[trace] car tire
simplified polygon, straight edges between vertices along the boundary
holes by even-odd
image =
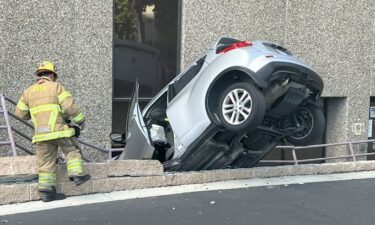
[[[305,128],[301,131],[288,136],[286,138],[287,141],[294,145],[300,146],[309,145],[317,143],[322,136],[325,128],[325,118],[321,108],[314,105],[309,105],[305,106],[302,106],[297,109],[295,115],[300,124],[304,124]]]
[[[222,126],[228,130],[232,132],[240,133],[241,132],[248,132],[254,130],[262,121],[264,117],[266,108],[264,96],[256,87],[249,83],[244,82],[240,82],[231,85],[226,88],[220,97],[217,111]]]

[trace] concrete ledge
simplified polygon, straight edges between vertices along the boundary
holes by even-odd
[[[110,177],[127,176],[154,176],[163,175],[164,171],[162,164],[158,161],[154,160],[125,160],[113,161],[109,160],[108,162],[107,160],[108,168],[108,176]]]
[[[260,167],[245,169],[235,169],[189,172],[163,173],[160,175],[159,169],[146,172],[150,175],[139,177],[129,176],[129,174],[140,174],[136,172],[105,174],[105,167],[121,169],[119,165],[124,165],[128,166],[133,165],[138,166],[143,164],[142,162],[128,163],[110,163],[111,167],[105,163],[93,164],[88,164],[87,168],[93,176],[92,180],[79,187],[76,187],[66,180],[60,180],[57,186],[57,190],[71,196],[76,195],[111,192],[116,191],[138,189],[158,187],[215,182],[220,181],[245,179],[303,175],[326,174],[366,171],[375,170],[375,161],[362,161],[358,162],[347,162],[319,164],[311,164],[291,166]],[[0,184],[0,204],[18,203],[40,199],[37,189],[37,183],[29,183],[27,184],[14,184],[10,185]],[[157,165],[156,167],[152,166],[152,168],[160,167],[155,163],[145,163],[148,165]],[[118,177],[123,173],[123,177]]]
[[[182,173],[166,173],[163,178],[163,186],[169,186],[182,185],[193,184],[206,183],[204,179],[204,172],[186,172]],[[208,172],[210,171],[206,171],[206,173]]]
[[[31,185],[29,184],[14,184],[10,185],[0,185],[0,204],[4,204],[13,203],[24,202],[38,199],[40,198],[32,199],[31,196]]]
[[[162,164],[158,161],[154,160],[129,160],[117,161],[109,160],[104,163],[89,163],[85,165],[85,170],[93,176],[93,179],[103,179],[108,177],[137,176],[158,176],[163,175],[164,171]],[[20,156],[18,157],[0,157],[0,176],[34,175],[38,175],[38,161],[36,156]],[[63,181],[67,181],[66,169],[66,165],[64,164],[58,166],[57,172],[57,176],[58,180]]]
[[[6,176],[23,175],[27,175],[38,174],[38,166],[37,157],[35,156],[20,156],[16,157],[0,157],[0,176]]]

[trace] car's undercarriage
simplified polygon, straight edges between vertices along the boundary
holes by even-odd
[[[139,85],[136,83],[128,118],[125,150],[119,159],[156,159],[162,162],[166,170],[175,171],[205,170],[212,169],[253,167],[270,151],[282,142],[286,141],[294,145],[307,145],[316,142],[323,133],[325,126],[325,120],[321,103],[319,98],[323,90],[323,82],[318,74],[284,48],[278,45],[266,42],[243,42],[229,38],[222,38],[202,57],[188,67],[166,86],[141,112],[138,102],[138,93]]]
[[[167,170],[176,170],[180,171],[213,169],[230,168],[238,168],[253,167],[268,153],[278,145],[284,142],[285,138],[295,134],[303,135],[304,130],[308,129],[309,121],[301,119],[301,110],[308,105],[317,105],[316,93],[312,92],[305,86],[287,78],[276,82],[268,88],[262,91],[265,97],[266,113],[262,122],[256,129],[253,129],[249,132],[232,132],[219,125],[214,123],[187,149],[185,154],[177,159],[172,159],[174,146],[173,140],[173,132],[172,128],[168,122],[166,113],[167,95],[160,97],[158,101],[150,108],[144,117],[149,130],[153,125],[162,126],[165,133],[165,137],[164,141],[154,140],[153,144],[155,149],[153,158],[162,162]]]

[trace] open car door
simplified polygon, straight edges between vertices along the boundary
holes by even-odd
[[[137,79],[134,87],[132,97],[131,103],[129,107],[126,129],[125,138],[126,142],[125,149],[121,155],[120,155],[119,159],[151,159],[154,152],[154,148],[152,144],[148,129],[145,125],[141,110],[138,102],[139,98],[138,93],[139,95],[139,84]]]

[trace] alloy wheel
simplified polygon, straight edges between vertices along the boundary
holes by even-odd
[[[237,89],[234,89],[227,94],[224,99],[222,106],[222,112],[223,116],[226,121],[227,122],[232,125],[238,125],[243,123],[250,115],[252,108],[252,100],[251,96],[249,92],[241,88]]]
[[[314,120],[312,113],[308,110],[302,107],[300,111],[296,113],[296,118],[299,125],[302,126],[302,130],[291,135],[294,139],[301,139],[305,137],[310,134],[313,128]]]

